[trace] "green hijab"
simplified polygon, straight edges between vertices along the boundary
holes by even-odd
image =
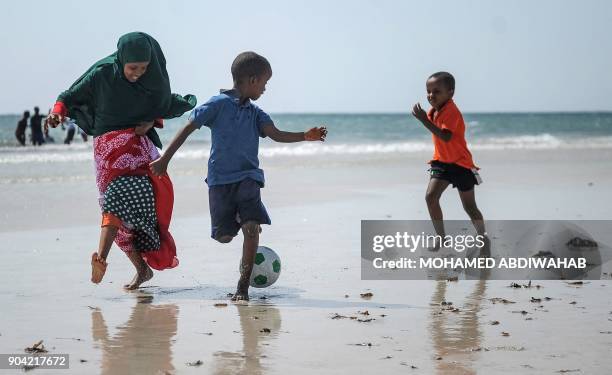
[[[77,125],[89,135],[97,136],[112,131],[135,127],[141,122],[164,118],[179,117],[185,112],[194,108],[196,104],[196,97],[192,95],[181,96],[171,93],[165,58],[157,41],[147,34],[140,32],[133,32],[124,35],[119,39],[116,52],[94,64],[66,91],[60,94],[58,98],[68,109],[68,116],[76,120]],[[146,72],[134,83],[129,82],[124,75],[124,64],[149,61]],[[146,135],[161,149],[161,141],[153,127]]]

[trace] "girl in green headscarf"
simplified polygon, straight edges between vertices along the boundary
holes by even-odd
[[[178,117],[195,106],[196,98],[192,95],[181,96],[170,92],[170,84],[164,55],[156,40],[143,32],[133,32],[124,35],[119,39],[116,52],[94,64],[66,91],[60,94],[49,122],[52,126],[56,126],[60,117],[67,116],[75,120],[78,126],[87,134],[97,136],[110,131],[132,128],[138,125],[149,125],[141,127],[140,132],[147,130],[147,136],[161,149],[161,143],[155,130],[151,128],[154,121],[158,119]]]
[[[160,139],[154,127],[163,127],[163,118],[177,117],[196,106],[196,97],[189,95],[183,97],[171,93],[165,58],[157,41],[145,33],[135,32],[124,35],[119,39],[116,52],[93,65],[66,91],[60,94],[47,123],[53,127],[59,125],[66,116],[76,120],[77,125],[87,133],[94,136],[94,149],[97,183],[100,194],[100,204],[102,211],[102,227],[98,251],[92,254],[92,282],[100,283],[106,269],[106,259],[113,241],[126,253],[136,268],[136,277],[125,287],[132,290],[153,276],[152,267],[159,270],[175,267],[178,263],[174,242],[168,230],[173,206],[173,194],[172,183],[167,175],[160,178],[151,174],[149,163],[159,157]]]

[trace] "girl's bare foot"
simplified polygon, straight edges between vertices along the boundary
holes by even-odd
[[[150,267],[146,266],[147,267],[143,269],[138,271],[131,282],[128,284],[124,284],[124,288],[128,290],[133,290],[139,288],[141,284],[149,280],[153,277],[153,272]]]
[[[99,256],[97,252],[92,253],[91,265],[92,267],[92,272],[91,281],[96,284],[101,282],[105,273],[107,266],[107,264],[105,260]]]

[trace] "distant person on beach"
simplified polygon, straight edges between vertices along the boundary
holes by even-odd
[[[94,155],[102,216],[101,232],[98,250],[91,256],[92,274],[91,282],[100,283],[107,268],[107,257],[113,241],[125,252],[136,269],[136,274],[131,282],[123,286],[127,289],[135,289],[153,277],[152,269],[163,270],[177,266],[176,248],[169,230],[174,198],[172,184],[167,174],[152,176],[148,164],[159,157],[160,139],[154,128],[163,126],[162,118],[178,117],[195,107],[196,98],[190,95],[183,97],[171,93],[165,58],[157,41],[145,33],[133,32],[122,36],[117,43],[117,51],[96,63],[66,91],[60,94],[49,118],[48,124],[56,128],[67,116],[76,121],[79,127],[94,136]]]
[[[185,127],[178,132],[161,158],[151,164],[154,175],[162,175],[166,173],[168,164],[174,154],[192,132],[204,126],[211,128],[211,149],[208,165],[208,175],[206,181],[209,187],[209,202],[212,228],[210,237],[222,243],[229,243],[242,228],[243,236],[243,251],[240,270],[241,274],[233,300],[248,300],[249,283],[262,224],[272,224],[261,199],[260,190],[264,185],[264,172],[259,167],[258,152],[259,138],[269,136],[273,141],[286,143],[306,141],[324,141],[327,131],[325,127],[315,127],[305,132],[287,132],[277,129],[269,116],[252,102],[258,99],[264,92],[268,81],[272,75],[271,66],[265,58],[253,52],[243,52],[236,57],[231,67],[233,82],[233,90],[221,90],[220,94],[212,97],[209,101],[193,110]]]
[[[85,141],[85,144],[88,140],[88,134],[86,133],[81,129],[77,126],[77,131],[80,135],[84,143]]]
[[[45,143],[43,131],[42,126],[42,122],[45,117],[39,113],[39,107],[34,107],[34,115],[32,115],[30,119],[31,135],[31,141],[33,145],[41,145]]]
[[[68,144],[69,145],[72,141],[76,132],[76,126],[75,122],[71,119],[65,117],[63,123],[62,121],[62,126],[66,131],[66,136],[64,140],[64,144]]]
[[[23,116],[18,122],[17,125],[15,132],[15,135],[18,141],[21,146],[25,146],[26,142],[26,131],[29,115],[30,117],[30,112],[28,111],[24,111]]]
[[[74,138],[75,134],[79,133],[77,134],[82,138],[83,142],[87,143],[88,136],[83,130],[79,128],[74,120],[67,117],[65,117],[63,122],[61,123],[62,129],[66,131],[66,136],[64,140],[64,144],[71,144]]]
[[[434,154],[430,163],[430,178],[426,194],[426,201],[430,216],[436,232],[443,239],[445,235],[442,210],[439,203],[442,194],[451,183],[457,189],[464,209],[470,218],[478,234],[484,236],[485,246],[488,246],[483,216],[476,204],[474,187],[481,183],[478,168],[474,163],[465,138],[465,124],[461,113],[452,99],[455,91],[455,79],[449,72],[438,72],[431,75],[426,82],[427,98],[432,107],[429,112],[425,112],[418,103],[414,105],[412,113],[431,133],[434,146]],[[429,249],[435,251],[441,247],[441,241],[436,241],[435,246]]]

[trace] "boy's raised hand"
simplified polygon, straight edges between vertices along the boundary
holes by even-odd
[[[428,120],[427,115],[427,114],[422,108],[420,105],[420,103],[417,103],[413,106],[412,115],[420,121],[423,122]]]
[[[168,164],[169,163],[162,158],[164,157],[161,157],[156,160],[150,163],[149,165],[150,169],[154,175],[160,177],[166,174]]]
[[[325,139],[327,135],[327,131],[326,127],[315,127],[310,129],[304,133],[304,139],[307,141],[325,141]]]

